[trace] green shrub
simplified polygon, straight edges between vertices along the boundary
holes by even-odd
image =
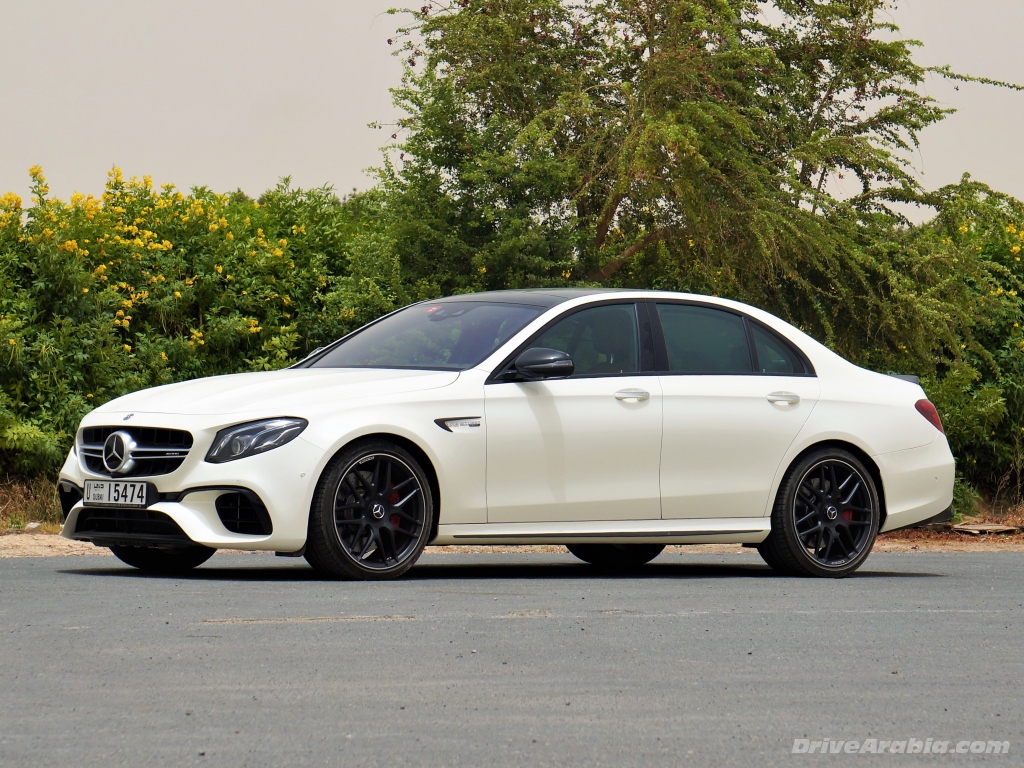
[[[115,167],[101,198],[76,194],[66,203],[50,197],[41,169],[31,168],[34,204],[25,211],[13,193],[0,197],[0,351],[5,357],[0,371],[0,468],[27,473],[51,471],[64,459],[80,418],[98,404],[136,389],[207,375],[284,367],[395,303],[397,293],[384,283],[397,277],[365,266],[365,245],[352,249],[372,203],[359,198],[342,202],[328,189],[292,190],[286,181],[255,201],[242,194],[220,195],[202,187],[185,194],[168,185],[156,191],[148,178],[125,180]],[[352,250],[357,269],[355,278],[348,276]]]

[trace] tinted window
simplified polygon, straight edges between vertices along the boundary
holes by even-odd
[[[753,373],[742,317],[720,310],[694,306],[658,304],[658,312],[666,342],[670,371],[685,373]]]
[[[773,334],[753,323],[751,325],[759,372],[769,374],[784,374],[799,375],[804,373],[804,366],[799,358],[787,344]]]
[[[603,306],[579,311],[558,322],[531,343],[530,348],[549,348],[566,352],[572,357],[575,367],[574,377],[579,376],[607,374],[636,373],[639,369],[639,351],[637,318],[635,306],[630,304]]]
[[[540,314],[544,308],[514,304],[454,301],[418,304],[400,311],[361,331],[329,352],[309,367],[353,368],[415,368],[449,370],[463,370],[477,365]]]

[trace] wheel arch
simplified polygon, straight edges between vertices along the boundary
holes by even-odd
[[[863,449],[852,443],[837,439],[830,439],[814,443],[808,446],[792,459],[787,467],[783,476],[787,473],[800,461],[810,453],[825,448],[838,448],[846,451],[854,455],[863,463],[870,473],[875,483],[879,498],[880,512],[879,531],[883,527],[887,516],[887,511],[884,484],[880,470],[877,464]],[[776,494],[776,498],[782,491],[781,484]]]
[[[437,537],[441,505],[441,497],[438,476],[433,463],[426,452],[414,441],[407,437],[387,432],[372,432],[355,437],[337,448],[326,463],[317,479],[317,483],[337,456],[346,450],[359,443],[379,440],[393,443],[407,451],[420,463],[427,477],[434,500],[434,512],[428,544]],[[310,512],[312,512],[312,502]]]

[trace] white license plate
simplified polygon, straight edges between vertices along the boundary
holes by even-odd
[[[140,508],[146,508],[147,484],[142,482],[96,481],[86,480],[83,506],[127,507]]]

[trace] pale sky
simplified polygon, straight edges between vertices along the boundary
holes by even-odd
[[[109,168],[117,163],[127,176],[150,174],[158,184],[205,185],[223,193],[239,188],[257,195],[288,174],[298,186],[332,185],[341,193],[373,184],[362,170],[379,162],[379,150],[392,131],[372,131],[366,123],[396,119],[387,89],[399,83],[401,68],[386,43],[400,19],[383,13],[397,0],[173,0],[0,0],[0,190],[28,195],[27,168],[42,164],[53,193],[66,199],[73,191],[100,194]],[[924,133],[915,163],[927,188],[956,181],[964,171],[1024,200],[1023,94],[977,85],[955,85],[932,77],[927,92],[960,112]],[[926,43],[917,58],[922,64],[948,64],[960,71],[1024,84],[1024,0],[901,0],[894,16],[906,36]]]

